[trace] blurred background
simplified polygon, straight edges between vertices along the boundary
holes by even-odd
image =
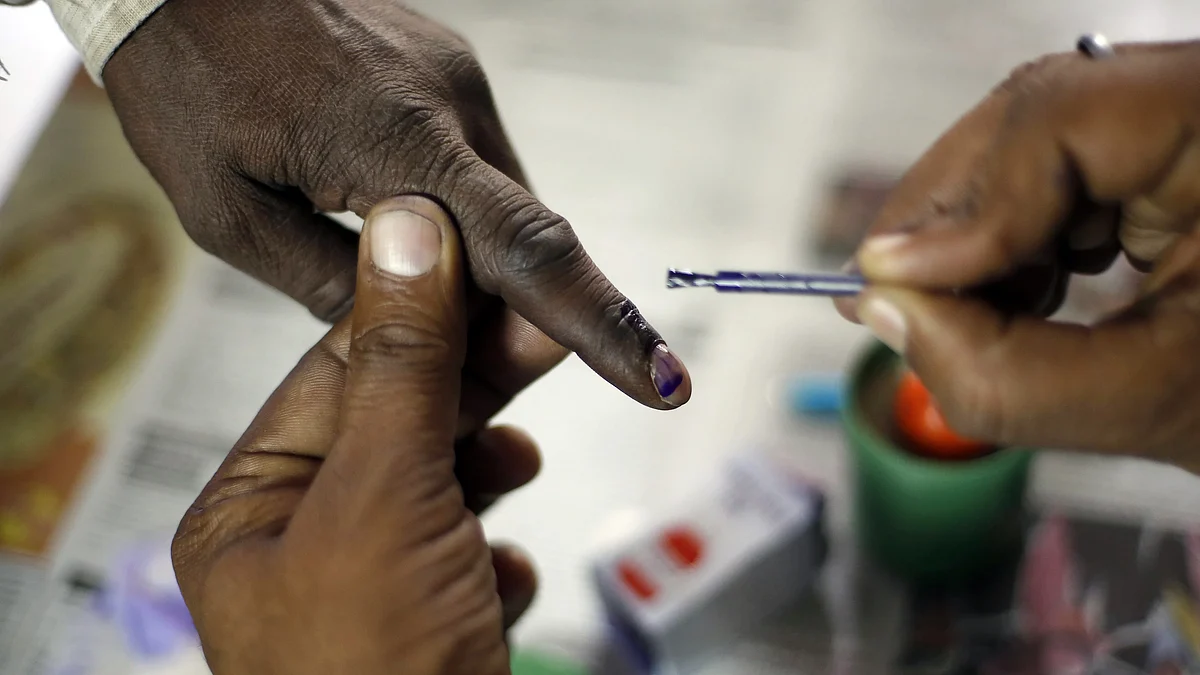
[[[516,646],[581,664],[590,661],[606,624],[588,569],[594,553],[694,489],[727,457],[751,451],[766,453],[815,479],[826,491],[833,556],[812,603],[712,659],[711,673],[890,672],[913,666],[905,638],[913,624],[913,594],[899,585],[855,576],[843,434],[837,421],[796,407],[796,387],[836,385],[869,338],[822,300],[665,291],[665,269],[835,270],[845,261],[891,183],[939,134],[1019,64],[1047,52],[1070,50],[1080,32],[1101,31],[1114,41],[1194,38],[1200,5],[1184,0],[908,0],[420,0],[410,3],[468,37],[489,74],[502,116],[539,197],[570,220],[597,264],[634,300],[689,366],[695,387],[690,405],[666,415],[630,402],[572,357],[500,415],[534,434],[545,453],[544,471],[532,485],[500,503],[484,519],[490,536],[525,546],[542,574],[539,599],[513,636]],[[0,88],[0,674],[204,672],[171,630],[143,636],[127,617],[173,625],[136,597],[172,583],[163,551],[181,514],[270,392],[325,328],[284,297],[199,252],[181,233],[169,205],[128,150],[102,92],[81,75],[46,8],[0,8],[0,59],[12,75]],[[1030,499],[1035,504],[1141,530],[1186,531],[1200,512],[1200,486],[1194,477],[1160,465],[1046,452],[1036,460]],[[1074,288],[1072,309],[1087,312],[1126,298],[1131,276],[1120,269]],[[1124,534],[1094,536],[1099,560]]]

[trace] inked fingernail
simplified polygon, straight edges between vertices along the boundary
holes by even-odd
[[[440,230],[437,225],[428,219],[410,211],[399,210],[380,213],[372,216],[367,222],[371,260],[380,271],[403,277],[417,277],[428,273],[436,264],[441,254],[442,243]]]
[[[654,349],[651,355],[651,375],[654,386],[660,397],[666,402],[674,406],[681,405],[690,398],[690,386],[686,369],[683,364],[669,349],[665,344],[659,343]]]
[[[905,349],[907,328],[905,317],[898,307],[889,301],[877,296],[868,296],[859,302],[857,309],[859,319],[878,339],[899,354],[903,354]]]

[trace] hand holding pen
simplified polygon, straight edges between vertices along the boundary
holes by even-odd
[[[855,258],[861,277],[846,276],[844,282],[864,284],[861,294],[841,294],[835,302],[846,317],[861,322],[903,355],[931,391],[951,426],[965,435],[1004,444],[1134,454],[1200,470],[1200,241],[1200,137],[1194,130],[1200,115],[1200,42],[1125,45],[1114,51],[1101,37],[1089,36],[1080,41],[1079,52],[1052,55],[1020,68],[940,138],[908,172],[890,196]],[[1149,275],[1134,306],[1091,327],[1045,320],[1061,300],[1069,274],[1100,274],[1122,255]],[[694,285],[737,285],[736,274],[721,273]],[[1025,298],[1024,312],[997,306],[997,299]],[[982,288],[1006,291],[991,298],[960,290]],[[823,275],[819,289],[842,288]],[[814,287],[793,279],[809,295]]]
[[[1200,470],[1200,358],[1200,232],[1200,137],[1193,131],[1200,114],[1200,42],[1122,45],[1112,58],[1097,60],[1074,54],[1053,55],[1022,67],[949,130],[912,167],[889,198],[855,259],[871,285],[860,297],[837,300],[840,309],[904,355],[934,395],[951,425],[962,433],[1000,443],[1137,454]],[[1070,274],[1097,274],[1123,255],[1148,275],[1136,304],[1093,326],[1058,324],[1030,314],[1012,316],[983,301],[947,292],[988,283],[1031,285],[1025,270],[1055,271],[1042,277],[1056,284]],[[1104,42],[1084,41],[1089,50]]]
[[[667,273],[667,288],[713,288],[719,292],[741,292],[850,297],[858,295],[866,288],[867,279],[858,273],[827,274],[730,271],[721,271],[711,274],[699,273],[688,270],[671,268]],[[1112,47],[1102,35],[1089,34],[1080,38],[1076,49],[1082,54],[1093,59],[1107,58],[1114,55]]]

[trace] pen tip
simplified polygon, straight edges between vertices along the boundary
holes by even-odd
[[[691,281],[692,273],[686,270],[682,270],[670,268],[667,273],[666,286],[668,289],[673,288],[679,288],[688,287],[692,285]]]

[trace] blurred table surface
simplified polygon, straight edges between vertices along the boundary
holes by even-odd
[[[827,182],[847,167],[901,169],[1015,65],[1048,51],[1070,50],[1078,33],[1097,29],[1115,40],[1180,38],[1200,19],[1200,6],[1189,0],[991,0],[987,2],[855,0],[420,0],[411,4],[450,24],[473,42],[490,76],[504,120],[537,192],[549,206],[569,218],[598,265],[632,298],[689,365],[695,383],[692,402],[671,414],[645,410],[626,399],[572,358],[521,396],[500,418],[527,427],[543,445],[545,469],[534,484],[497,505],[484,520],[492,538],[517,542],[532,552],[541,573],[541,594],[514,637],[529,644],[570,644],[595,634],[601,622],[585,566],[596,545],[696,484],[725,456],[761,447],[788,459],[828,486],[833,503],[830,522],[837,538],[845,533],[844,457],[837,425],[791,420],[780,401],[781,384],[792,374],[841,372],[868,338],[862,329],[844,322],[822,299],[734,296],[664,290],[666,268],[796,270],[819,265],[810,251],[812,227]],[[163,395],[160,414],[235,439],[266,396],[323,329],[281,297],[255,289],[211,261],[201,261],[218,292],[243,297],[190,329],[197,349],[169,373],[176,395]],[[1182,472],[1133,460],[1112,460],[1047,453],[1037,463],[1034,500],[1094,506],[1097,486],[1104,486],[1106,507],[1180,521],[1200,511],[1200,483]],[[0,42],[0,59],[22,78],[26,66]],[[205,402],[172,410],[172,400]],[[777,672],[805,672],[794,661]],[[731,664],[713,672],[750,672]]]

